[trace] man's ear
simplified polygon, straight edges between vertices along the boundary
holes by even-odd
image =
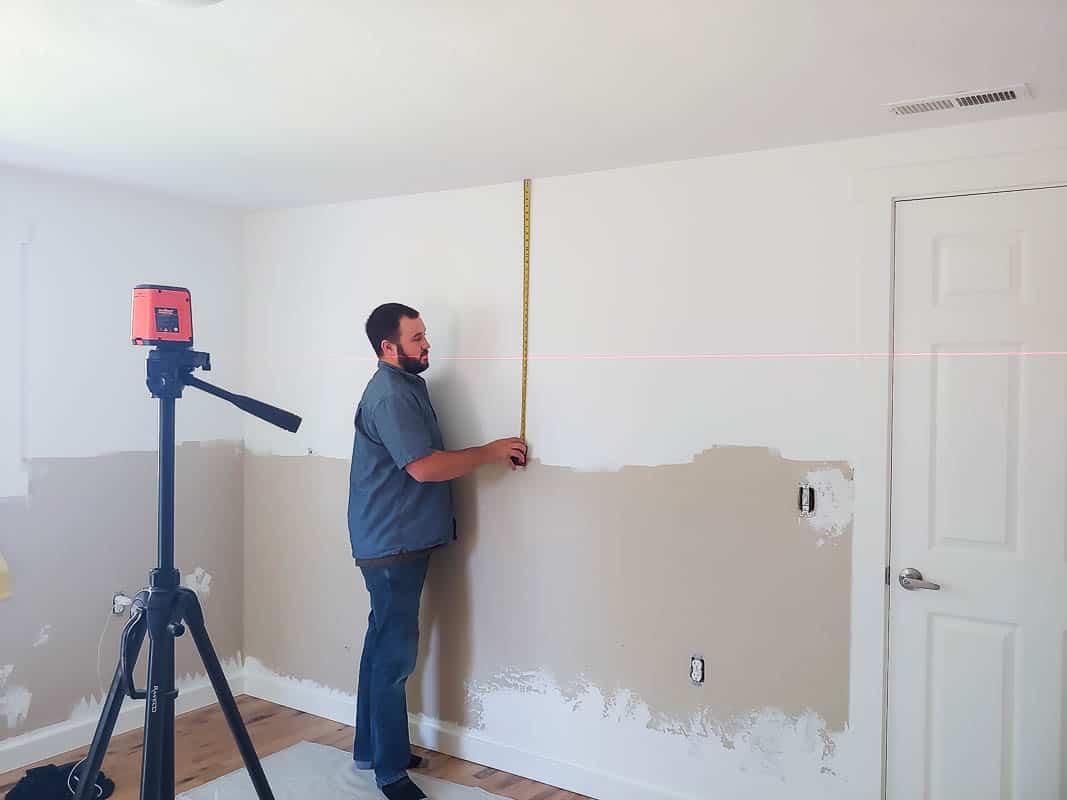
[[[396,345],[388,339],[386,339],[381,342],[382,356],[396,356]]]

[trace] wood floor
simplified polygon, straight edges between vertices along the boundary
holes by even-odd
[[[178,717],[176,724],[176,788],[179,793],[199,786],[243,766],[218,706],[213,706]],[[236,700],[261,758],[304,740],[351,750],[354,734],[354,728],[242,695]],[[447,756],[415,748],[419,754],[431,757],[431,766],[424,774],[475,787],[514,800],[590,800],[583,796]],[[141,730],[114,737],[102,769],[116,784],[115,800],[138,800],[141,750]],[[24,769],[0,776],[0,797],[4,796],[25,773]],[[42,762],[60,764],[83,758],[86,748]]]

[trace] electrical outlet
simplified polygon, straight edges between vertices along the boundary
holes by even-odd
[[[690,679],[693,685],[700,686],[704,685],[705,675],[705,661],[703,657],[698,655],[691,656],[690,673]]]
[[[133,600],[122,591],[114,593],[113,599],[112,614],[121,617],[132,604]]]

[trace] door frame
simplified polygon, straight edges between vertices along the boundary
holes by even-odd
[[[860,358],[859,403],[880,423],[864,434],[855,464],[856,474],[869,477],[855,482],[854,531],[861,532],[854,540],[852,590],[852,638],[850,650],[850,727],[861,739],[856,753],[859,775],[878,769],[881,800],[888,794],[889,639],[891,527],[893,400],[893,359]],[[904,201],[1067,186],[1067,148],[1050,146],[1023,153],[973,157],[947,162],[896,165],[862,172],[854,185],[861,210],[861,261],[858,284],[858,336],[860,353],[893,353],[895,289],[896,204]],[[881,699],[877,706],[869,700],[876,695]]]

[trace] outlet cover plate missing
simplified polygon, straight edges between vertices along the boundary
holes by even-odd
[[[702,655],[694,655],[691,657],[690,672],[689,676],[691,683],[695,686],[703,686],[705,679],[705,661]]]

